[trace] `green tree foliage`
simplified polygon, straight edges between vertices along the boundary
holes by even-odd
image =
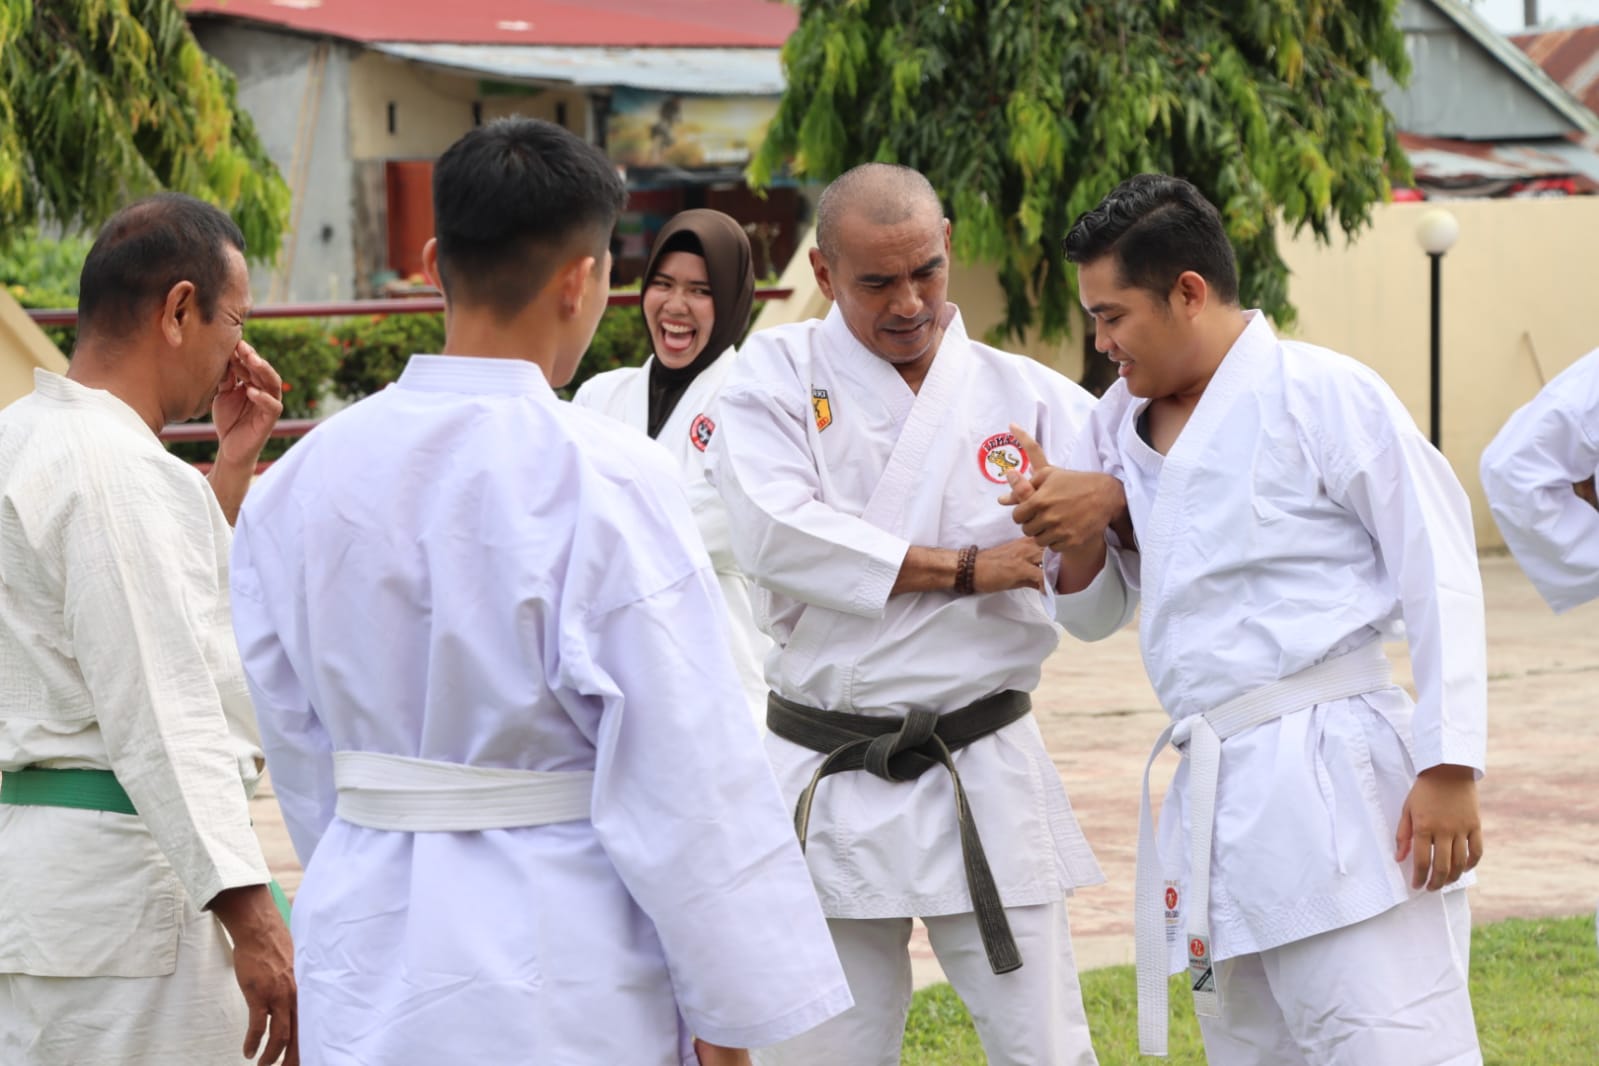
[[[0,0],[0,244],[42,220],[68,230],[97,226],[129,199],[164,188],[184,192],[222,206],[240,223],[253,258],[274,259],[288,219],[289,192],[265,150],[247,113],[237,106],[234,76],[200,50],[175,0]]]
[[[1034,324],[1051,340],[1067,332],[1076,294],[1059,245],[1071,222],[1128,176],[1149,170],[1187,176],[1220,207],[1240,259],[1244,301],[1290,323],[1287,269],[1276,247],[1277,220],[1330,241],[1335,227],[1352,236],[1369,222],[1371,207],[1410,174],[1391,119],[1371,78],[1381,68],[1402,81],[1409,71],[1393,0],[800,0],[800,25],[782,50],[788,89],[748,177],[759,188],[784,166],[823,181],[858,163],[877,160],[912,165],[931,178],[953,220],[955,253],[963,260],[995,263],[1008,301],[1003,331],[1019,337]]]

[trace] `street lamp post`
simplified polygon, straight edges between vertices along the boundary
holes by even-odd
[[[1435,208],[1423,214],[1417,230],[1418,242],[1429,257],[1431,270],[1430,351],[1430,440],[1434,447],[1441,449],[1441,260],[1459,238],[1459,222],[1447,209]]]

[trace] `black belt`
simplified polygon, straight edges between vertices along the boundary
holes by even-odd
[[[862,770],[891,782],[910,781],[940,764],[947,770],[954,785],[957,817],[967,884],[983,945],[994,974],[1020,969],[1022,963],[951,753],[1026,716],[1031,711],[1029,694],[1008,689],[947,714],[915,709],[903,718],[876,717],[804,707],[770,692],[768,699],[767,725],[772,734],[826,756],[796,803],[795,822],[801,848],[805,847],[811,806],[816,788],[823,778],[839,772]]]

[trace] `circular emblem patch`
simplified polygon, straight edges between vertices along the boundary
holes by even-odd
[[[715,423],[703,413],[696,416],[691,425],[689,433],[691,442],[697,450],[704,452],[711,440],[715,429]]]
[[[1030,469],[1029,459],[1015,436],[1008,432],[992,435],[984,440],[979,449],[978,462],[983,476],[995,484],[1008,484],[1007,473],[1014,471],[1021,476],[1026,476]]]
[[[1191,958],[1203,961],[1207,956],[1205,940],[1198,938],[1190,939],[1189,950]]]
[[[1165,900],[1167,909],[1174,910],[1177,908],[1178,900],[1178,893],[1175,887],[1168,886],[1165,891]]]

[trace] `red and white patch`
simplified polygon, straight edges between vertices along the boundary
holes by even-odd
[[[1165,905],[1168,910],[1175,911],[1177,908],[1179,900],[1179,895],[1175,886],[1168,885],[1165,891]]]
[[[1020,476],[1026,476],[1030,469],[1030,460],[1015,436],[1008,432],[992,435],[983,441],[978,452],[978,463],[983,476],[995,484],[1008,485],[1007,473],[1014,471]]]
[[[693,421],[689,431],[690,441],[696,449],[703,452],[707,449],[716,428],[714,422],[701,412]]]

